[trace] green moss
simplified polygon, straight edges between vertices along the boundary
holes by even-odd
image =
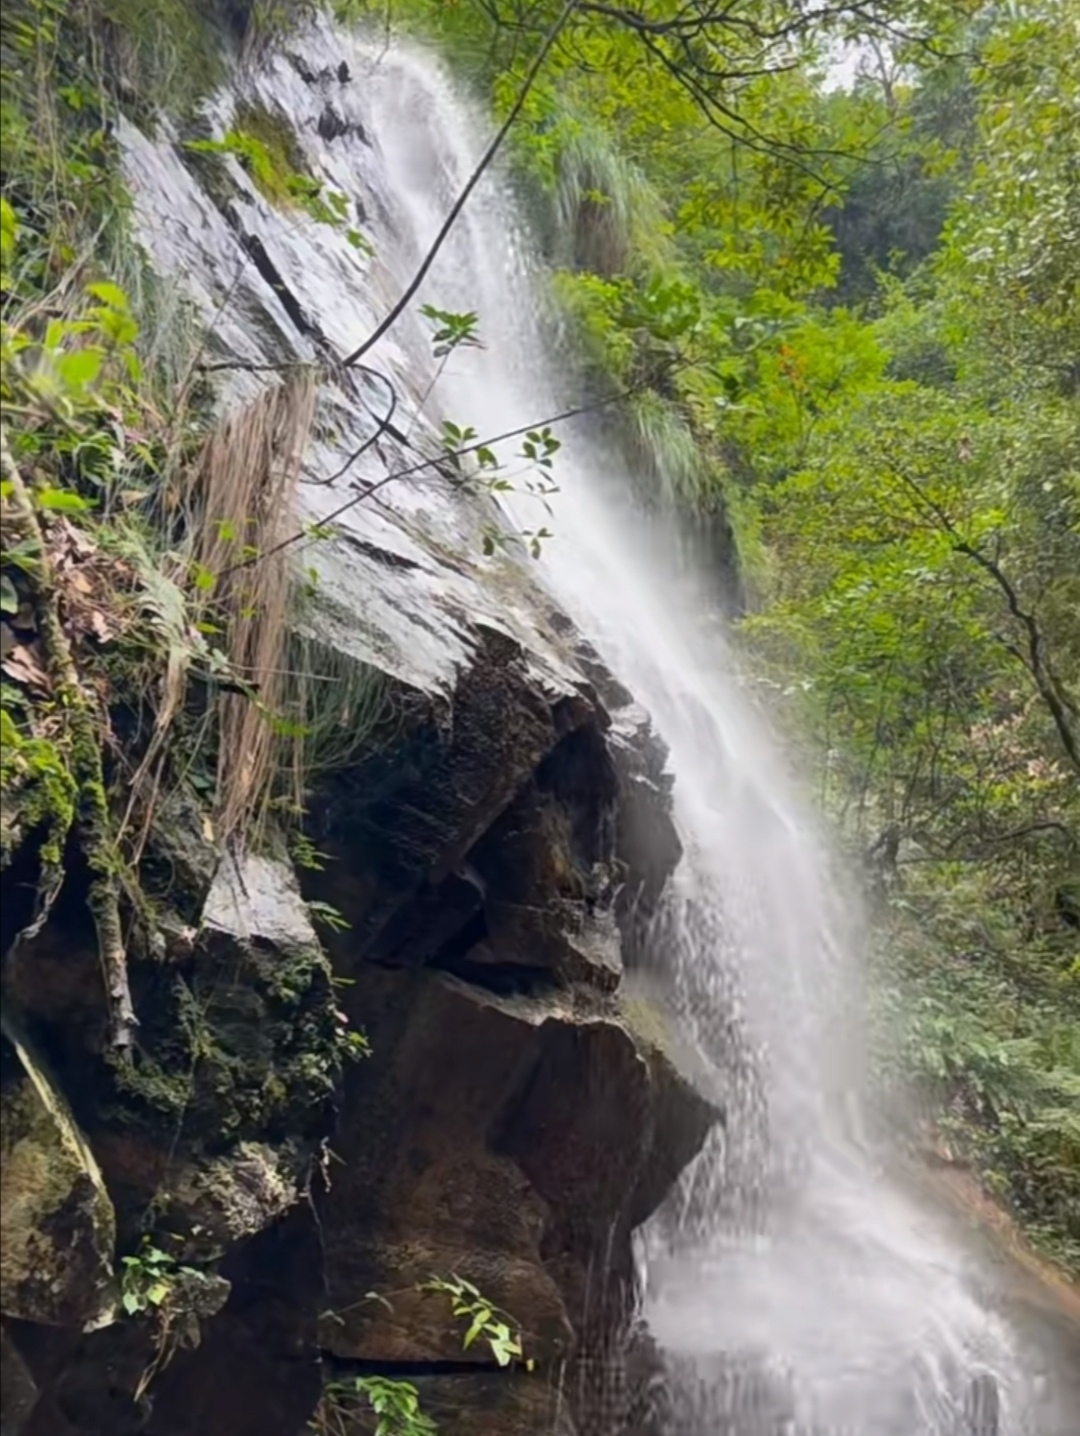
[[[84,26],[106,44],[106,53],[118,67],[112,77],[122,88],[120,93],[140,118],[164,111],[178,117],[188,115],[225,78],[225,49],[222,31],[222,7],[214,0],[94,0],[85,10]]]
[[[118,1089],[122,1095],[135,1098],[139,1105],[160,1113],[182,1116],[190,1104],[193,1083],[190,1072],[169,1071],[152,1057],[140,1053],[133,1062],[117,1061],[112,1064]],[[113,1115],[125,1115],[130,1118],[133,1113],[126,1111]]]
[[[101,1317],[111,1306],[112,1255],[115,1242],[115,1214],[96,1162],[61,1095],[5,1009],[3,1025],[5,1079],[0,1100],[4,1198],[2,1251],[0,1261],[5,1313],[53,1323],[78,1325]]]
[[[268,202],[282,209],[297,209],[304,178],[309,177],[305,160],[292,125],[282,113],[254,102],[245,102],[237,107],[233,138],[240,150],[240,156],[256,187]]]
[[[163,1116],[183,1116],[186,1135],[216,1141],[223,1137],[260,1138],[272,1130],[304,1131],[338,1084],[346,1054],[344,1029],[338,1021],[328,962],[318,946],[261,950],[208,935],[200,944],[186,973],[139,1005],[143,1020],[141,1051],[131,1065],[117,1064],[115,1075],[120,1101],[113,1114],[118,1119],[157,1129]]]
[[[669,1022],[661,1007],[645,996],[623,997],[621,1004],[621,1012],[627,1027],[647,1047],[654,1048],[670,1058],[672,1051],[672,1036]]]
[[[24,837],[33,830],[44,829],[46,835],[41,848],[41,860],[47,868],[59,868],[66,838],[74,819],[77,788],[59,746],[47,739],[25,736],[8,709],[0,709],[0,795],[3,801],[3,817],[0,823],[0,865],[6,866]]]

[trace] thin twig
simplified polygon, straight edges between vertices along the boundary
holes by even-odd
[[[328,515],[263,552],[252,556],[224,569],[215,576],[219,579],[240,570],[248,568],[310,536],[310,527],[324,528],[392,482],[432,469],[436,469],[446,463],[513,438],[520,437],[534,430],[548,427],[621,402],[649,386],[644,382],[599,400],[565,410],[559,413],[440,454],[394,471],[358,492]]]

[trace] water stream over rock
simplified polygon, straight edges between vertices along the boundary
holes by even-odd
[[[587,419],[562,428],[551,517],[527,494],[507,498],[508,518],[526,529],[551,528],[539,569],[552,594],[650,714],[668,746],[683,857],[652,927],[653,970],[630,976],[676,1017],[672,1045],[728,1115],[639,1244],[646,1317],[665,1356],[668,1378],[653,1431],[681,1436],[1076,1436],[1080,1411],[1055,1384],[1054,1357],[1001,1310],[991,1277],[943,1218],[885,1179],[859,1135],[859,921],[792,778],[738,677],[736,665],[692,580],[673,566],[668,534],[634,514],[617,449]],[[272,212],[232,162],[229,219],[209,201],[168,139],[127,134],[129,172],[158,265],[179,276],[216,323],[222,349],[257,363],[346,353],[360,341],[411,275],[482,149],[484,127],[433,61],[404,49],[377,50],[322,28],[249,80],[259,98],[293,118],[313,173],[353,198],[376,255],[370,261],[330,228]],[[507,187],[494,175],[482,182],[416,301],[478,313],[482,347],[455,351],[429,389],[428,339],[412,314],[365,358],[373,371],[342,382],[308,477],[326,479],[373,430],[393,383],[401,405],[391,430],[337,483],[304,485],[306,517],[325,519],[358,484],[383,478],[388,454],[409,457],[445,416],[485,437],[543,421],[573,402],[572,367],[552,341],[525,231]],[[417,682],[439,682],[463,644],[458,612],[487,602],[490,623],[513,633],[530,627],[527,593],[474,582],[483,516],[430,476],[397,481],[344,518],[349,536],[311,549],[325,585],[370,615],[370,632],[338,639]],[[259,381],[238,374],[239,393]]]
[[[686,854],[658,922],[670,959],[673,998],[691,1041],[710,1063],[729,1123],[683,1179],[681,1191],[643,1243],[649,1324],[688,1384],[679,1429],[691,1433],[828,1433],[832,1436],[983,1436],[1075,1430],[1036,1410],[1029,1355],[981,1292],[967,1255],[941,1221],[888,1184],[858,1141],[858,927],[850,899],[837,888],[829,859],[718,634],[694,623],[706,603],[665,561],[664,535],[645,532],[629,510],[618,458],[580,423],[560,456],[545,570],[559,599],[651,713],[671,752],[677,815]],[[486,352],[457,357],[435,390],[442,410],[485,435],[540,419],[572,400],[537,315],[540,302],[511,204],[494,181],[475,202],[424,292],[429,301],[479,311]],[[373,110],[395,200],[415,241],[405,266],[425,248],[480,150],[480,135],[442,77],[422,58],[384,56],[371,83]],[[523,528],[543,521],[534,503],[512,505]],[[760,1359],[739,1379],[740,1354]]]

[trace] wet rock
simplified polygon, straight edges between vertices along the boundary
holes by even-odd
[[[467,957],[537,969],[547,969],[561,985],[581,983],[612,993],[618,985],[623,971],[619,934],[609,912],[589,912],[582,903],[550,898],[533,906],[495,900],[486,906],[489,941],[468,952]]]
[[[538,1376],[499,1372],[483,1372],[473,1374],[459,1373],[441,1376],[419,1376],[415,1381],[423,1411],[434,1419],[440,1436],[537,1436],[575,1436],[567,1405],[554,1383]]]
[[[552,1213],[544,1240],[545,1264],[561,1291],[577,1339],[564,1379],[576,1418],[584,1430],[621,1431],[631,1399],[626,1370],[627,1338],[635,1307],[636,1276],[632,1262],[631,1231],[651,1215],[679,1172],[697,1152],[720,1114],[680,1075],[662,1051],[643,1043],[622,1023],[590,1019],[573,1026],[546,1024],[538,1034],[542,1055],[513,1112],[499,1134],[498,1148],[513,1155]]]
[[[965,1395],[964,1416],[966,1436],[1000,1436],[1001,1402],[996,1382],[990,1374],[981,1374],[972,1380]]]
[[[322,1245],[309,1207],[299,1206],[253,1238],[236,1245],[220,1269],[230,1286],[229,1300],[219,1312],[204,1323],[198,1348],[178,1353],[154,1383],[152,1409],[146,1428],[147,1436],[300,1436],[317,1402],[321,1384],[315,1333],[322,1297]]]
[[[241,861],[224,858],[211,886],[189,958],[181,966],[140,965],[137,1007],[145,1011],[144,1058],[126,1083],[133,1096],[160,1110],[175,1101],[183,1102],[185,1135],[216,1146],[227,1133],[234,1142],[260,1139],[268,1128],[284,1126],[296,1142],[321,1128],[322,1106],[332,1093],[340,1060],[340,1027],[332,990],[329,967],[289,864],[250,854]],[[192,1071],[191,1051],[200,1055]]]
[[[364,143],[369,143],[363,127],[358,121],[346,119],[333,105],[328,103],[323,109],[318,119],[316,128],[320,138],[328,142],[353,134]]]
[[[135,1436],[144,1429],[146,1412],[132,1398],[142,1376],[154,1358],[154,1346],[149,1326],[142,1322],[120,1321],[108,1327],[88,1334],[29,1323],[12,1323],[11,1338],[38,1391],[37,1399],[18,1436]]]
[[[618,782],[618,805],[619,817],[616,852],[621,881],[616,910],[628,947],[628,964],[634,964],[647,941],[643,931],[657,909],[665,885],[682,857],[682,847],[672,815],[672,777],[667,768],[667,751],[644,710],[631,702],[614,711],[610,733],[610,748]]]
[[[488,630],[481,635],[471,666],[460,674],[451,706],[421,704],[397,743],[338,777],[314,805],[321,845],[335,858],[325,877],[314,875],[310,890],[334,903],[350,922],[349,951],[370,961],[422,960],[436,951],[407,939],[416,917],[404,907],[418,898],[422,902],[454,872],[559,741],[589,720],[596,710],[588,692],[567,682],[565,688],[534,672],[532,659],[516,640]]]
[[[112,1263],[115,1235],[114,1210],[97,1164],[65,1101],[36,1057],[5,1015],[2,1043],[2,1094],[0,1098],[0,1228],[0,1306],[6,1315],[57,1325],[90,1326],[109,1320],[116,1300]]]
[[[671,1403],[668,1372],[664,1357],[647,1326],[638,1320],[630,1331],[625,1348],[627,1392],[623,1436],[671,1436]]]
[[[222,936],[248,946],[277,947],[284,956],[294,953],[309,955],[320,948],[310,916],[301,898],[293,870],[287,863],[249,854],[241,862],[229,855],[221,862],[206,900],[202,921],[205,934],[211,939]]]
[[[329,1191],[319,1200],[320,1225],[332,1257],[327,1270],[328,1299],[319,1337],[327,1350],[348,1359],[412,1361],[489,1360],[479,1348],[463,1357],[461,1325],[453,1320],[446,1296],[416,1289],[435,1277],[456,1274],[470,1281],[521,1324],[528,1347],[537,1358],[553,1359],[568,1348],[571,1336],[558,1290],[538,1255],[546,1210],[514,1162],[492,1149],[487,1137],[518,1085],[548,1007],[530,999],[504,999],[441,974],[421,973],[358,980],[348,999],[365,1017],[375,1055],[349,1084],[335,1151],[340,1157]],[[386,1300],[364,1298],[374,1291]]]
[[[158,1203],[162,1210],[162,1225],[184,1239],[183,1259],[205,1261],[222,1257],[233,1245],[271,1225],[297,1202],[305,1185],[310,1165],[310,1154],[301,1147],[288,1144],[278,1147],[266,1143],[242,1142],[228,1154],[174,1167]]]
[[[566,987],[579,982],[609,993],[617,987],[622,971],[619,935],[611,914],[617,781],[605,738],[598,724],[588,724],[566,736],[540,764],[533,778],[468,857],[483,892],[483,942],[464,955],[473,961],[549,971],[553,981]]]
[[[159,897],[159,905],[166,914],[166,943],[174,947],[179,935],[176,929],[198,923],[218,867],[220,855],[216,845],[207,838],[204,825],[204,811],[192,789],[179,784],[159,797],[140,871],[141,882]]]
[[[592,1269],[629,1264],[629,1232],[651,1209],[717,1116],[658,1054],[644,1048],[620,1020],[583,1007],[584,996],[500,996],[445,975],[419,972],[359,980],[349,999],[365,1015],[375,1055],[350,1084],[335,1150],[341,1161],[318,1204],[320,1228],[328,1252],[326,1313],[320,1323],[320,1345],[340,1359],[373,1363],[491,1363],[481,1343],[462,1352],[462,1325],[452,1319],[446,1295],[422,1289],[434,1277],[455,1274],[471,1282],[519,1325],[526,1353],[548,1371],[569,1359]]]
[[[311,65],[305,56],[300,53],[292,52],[288,57],[290,63],[305,83],[310,86],[314,86],[319,83],[321,76],[319,71]]]
[[[608,1017],[581,1017],[574,1021],[544,1021],[537,1031],[538,1062],[498,1134],[497,1149],[513,1156],[553,1212],[563,1214],[567,1239],[591,1241],[597,1231],[629,1230],[650,1216],[676,1176],[695,1154],[720,1113],[691,1087],[662,1052],[643,1043],[627,1026]]]
[[[57,1078],[71,1097],[117,1214],[121,1249],[133,1251],[146,1231],[149,1212],[161,1230],[181,1237],[184,1259],[208,1263],[283,1215],[306,1187],[313,1153],[328,1130],[333,1092],[339,1078],[345,1034],[325,956],[289,865],[254,855],[220,863],[197,922],[180,930],[163,958],[131,947],[129,969],[140,1025],[136,1052],[130,1065],[102,1061],[105,1005],[90,921],[68,927],[51,925],[7,963],[7,991],[17,999],[53,1060]]]
[[[233,1249],[219,1276],[196,1283],[199,1314],[194,1326],[178,1332],[171,1318],[166,1328],[154,1316],[122,1320],[106,1329],[85,1335],[18,1322],[12,1335],[19,1356],[39,1388],[36,1406],[19,1436],[237,1436],[299,1436],[316,1404],[321,1381],[313,1333],[321,1284],[320,1250],[309,1212],[300,1207],[282,1221]]]

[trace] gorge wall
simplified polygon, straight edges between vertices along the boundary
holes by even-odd
[[[299,484],[296,521],[321,526],[303,555],[310,591],[288,607],[290,634],[345,691],[369,695],[366,727],[306,793],[307,862],[298,864],[272,825],[221,848],[210,819],[215,797],[180,770],[157,796],[139,855],[139,910],[129,913],[128,968],[138,1029],[130,1058],[110,1051],[108,1002],[87,897],[92,874],[72,851],[62,891],[40,922],[33,915],[43,838],[5,791],[2,1113],[2,1436],[299,1436],[330,1386],[372,1373],[408,1377],[443,1436],[617,1433],[631,1430],[634,1288],[631,1240],[720,1117],[672,1060],[661,1014],[622,996],[625,965],[664,966],[648,922],[679,855],[662,746],[642,712],[512,550],[484,551],[495,505],[437,459],[440,434],[423,406],[433,371],[428,335],[411,315],[380,350],[378,372],[337,363],[383,313],[415,257],[403,251],[364,96],[364,55],[322,22],[234,69],[193,127],[122,125],[121,149],[138,231],[156,269],[189,296],[221,380],[219,411],[250,406],[292,366],[318,366],[319,390]],[[318,183],[345,197],[366,241],[266,199],[239,155],[189,148],[190,137],[225,133],[243,109],[272,117]],[[471,1282],[519,1328],[523,1359],[502,1367],[484,1340],[468,1346],[437,1279]],[[108,771],[138,766],[148,730],[117,708]],[[96,556],[73,543],[67,569],[92,584]],[[4,617],[6,644],[34,645],[18,612]],[[342,1406],[335,1433],[368,1431],[363,1414]],[[266,464],[286,463],[285,438],[271,436]],[[361,716],[340,704],[333,721],[347,731]],[[373,486],[422,465],[375,500]],[[248,761],[238,746],[217,767]]]

